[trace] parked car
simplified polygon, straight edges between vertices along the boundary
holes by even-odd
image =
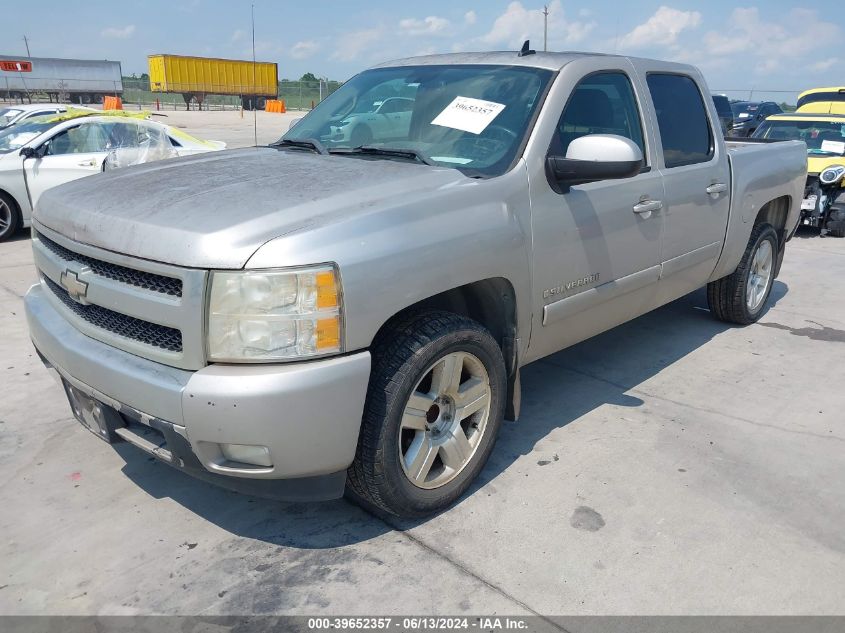
[[[366,145],[377,139],[382,142],[388,140],[406,138],[408,134],[414,103],[413,99],[398,97],[391,97],[373,104],[374,109],[370,111],[351,113],[335,125],[331,126],[331,141],[347,143],[354,147]]]
[[[782,113],[782,109],[777,103],[771,102],[756,102],[740,101],[731,103],[734,121],[731,136],[736,137],[750,137],[763,121],[769,116],[775,114]]]
[[[4,129],[29,118],[67,112],[69,106],[57,104],[26,104],[24,105],[16,105],[0,108],[0,130]],[[91,112],[96,112],[96,110],[74,106],[72,107],[78,110],[88,110]]]
[[[800,94],[797,103],[797,112],[821,113],[836,114],[845,114],[845,87],[828,87],[808,90]]]
[[[733,126],[733,112],[728,98],[724,95],[713,95],[713,99],[722,129],[723,136],[730,136]]]
[[[460,497],[485,466],[504,418],[517,419],[520,402],[520,368],[706,285],[711,313],[724,321],[748,325],[761,317],[797,221],[806,177],[806,147],[802,142],[725,144],[705,80],[693,66],[642,59],[577,53],[534,53],[526,46],[522,52],[455,54],[405,59],[372,68],[350,79],[271,146],[144,165],[51,189],[42,196],[33,219],[33,253],[40,280],[25,299],[31,337],[44,363],[60,376],[75,416],[102,440],[124,440],[174,467],[234,489],[288,499],[328,499],[348,493],[397,516],[422,516],[441,510]],[[390,89],[414,100],[406,135],[361,147],[333,135],[365,95]]]
[[[225,143],[197,139],[176,128],[152,121],[117,115],[93,115],[73,109],[73,111],[30,118],[0,132],[0,242],[11,237],[19,227],[29,227],[32,210],[44,191],[63,183],[110,169],[178,156],[185,156],[224,149]]]
[[[771,116],[762,123],[752,138],[767,140],[801,140],[807,147],[808,175],[802,203],[801,224],[819,228],[822,236],[829,234],[836,237],[845,237],[845,114],[830,114],[807,112],[797,112]]]

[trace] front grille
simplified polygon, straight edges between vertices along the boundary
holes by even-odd
[[[83,305],[73,300],[66,290],[47,277],[42,275],[43,280],[56,297],[72,312],[94,326],[123,337],[130,339],[164,350],[174,352],[182,352],[182,333],[176,329],[152,323],[115,312],[97,305]]]
[[[179,279],[133,269],[129,268],[76,253],[68,249],[39,233],[38,237],[43,245],[63,260],[78,262],[87,266],[97,275],[130,285],[171,296],[182,297],[182,281]]]

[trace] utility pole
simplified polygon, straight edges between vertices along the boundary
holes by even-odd
[[[24,35],[23,40],[24,40],[27,52],[27,57],[31,57],[30,50],[28,44],[28,40],[26,35]]]
[[[543,49],[545,53],[548,49],[547,50],[548,27],[548,15],[549,17],[548,5],[544,5],[543,16],[544,14],[544,45]]]

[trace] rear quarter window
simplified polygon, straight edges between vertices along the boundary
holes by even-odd
[[[714,154],[714,146],[713,135],[702,96],[698,87],[691,77],[684,75],[652,73],[647,76],[648,87],[655,107],[663,150],[665,167],[671,168],[710,161]]]

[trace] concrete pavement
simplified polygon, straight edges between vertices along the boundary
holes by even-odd
[[[41,366],[27,338],[21,298],[34,276],[27,236],[0,246],[0,560],[0,614],[98,614],[143,613],[190,614],[425,614],[842,614],[845,603],[845,428],[845,293],[845,241],[802,234],[790,246],[772,306],[757,326],[730,327],[711,319],[700,291],[635,321],[525,368],[522,420],[506,425],[481,480],[456,507],[430,520],[414,523],[381,520],[344,501],[321,504],[284,504],[239,496],[191,479],[123,444],[112,449],[74,422],[63,394]]]

